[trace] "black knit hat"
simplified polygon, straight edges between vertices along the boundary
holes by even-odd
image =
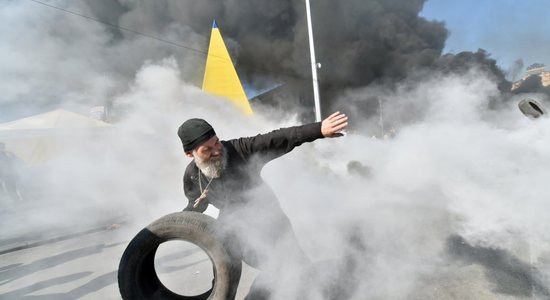
[[[191,151],[212,137],[216,135],[214,130],[211,125],[204,120],[195,118],[186,121],[179,127],[178,131],[178,135],[181,140],[183,145],[184,151]]]

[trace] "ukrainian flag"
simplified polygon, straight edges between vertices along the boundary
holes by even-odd
[[[218,96],[228,98],[232,103],[238,107],[247,115],[251,115],[253,112],[236,71],[234,67],[222,37],[215,20],[214,19],[205,70],[202,90]]]

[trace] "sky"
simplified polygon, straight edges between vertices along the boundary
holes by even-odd
[[[491,53],[491,57],[497,60],[498,65],[505,70],[509,69],[517,59],[522,59],[524,63],[524,68],[534,63],[550,64],[550,37],[549,33],[550,23],[550,0],[531,0],[527,1],[511,0],[465,0],[461,1],[439,0],[427,0],[421,15],[430,20],[439,20],[444,21],[450,33],[443,52],[457,53],[461,51],[474,51],[481,48]]]

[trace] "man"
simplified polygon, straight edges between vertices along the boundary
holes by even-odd
[[[288,218],[281,208],[274,194],[261,178],[260,171],[266,163],[289,152],[299,145],[321,138],[328,138],[342,136],[341,131],[348,126],[348,117],[340,112],[336,112],[321,122],[280,129],[264,134],[225,141],[220,141],[212,127],[203,119],[191,119],[184,122],[178,129],[178,135],[182,142],[185,154],[193,159],[187,167],[184,176],[184,191],[189,203],[184,210],[202,212],[211,204],[219,209],[218,222],[223,231],[222,235],[228,247],[240,255],[245,262],[254,267],[269,272],[276,272],[284,266],[307,264],[309,260],[299,245]],[[246,299],[256,299],[260,297],[249,297]]]

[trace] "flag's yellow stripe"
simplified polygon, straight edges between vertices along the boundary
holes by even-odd
[[[207,92],[220,96],[228,98],[234,104],[242,110],[245,114],[249,115],[253,113],[246,95],[228,52],[218,27],[213,27],[212,30],[208,54],[206,64],[202,89]]]

